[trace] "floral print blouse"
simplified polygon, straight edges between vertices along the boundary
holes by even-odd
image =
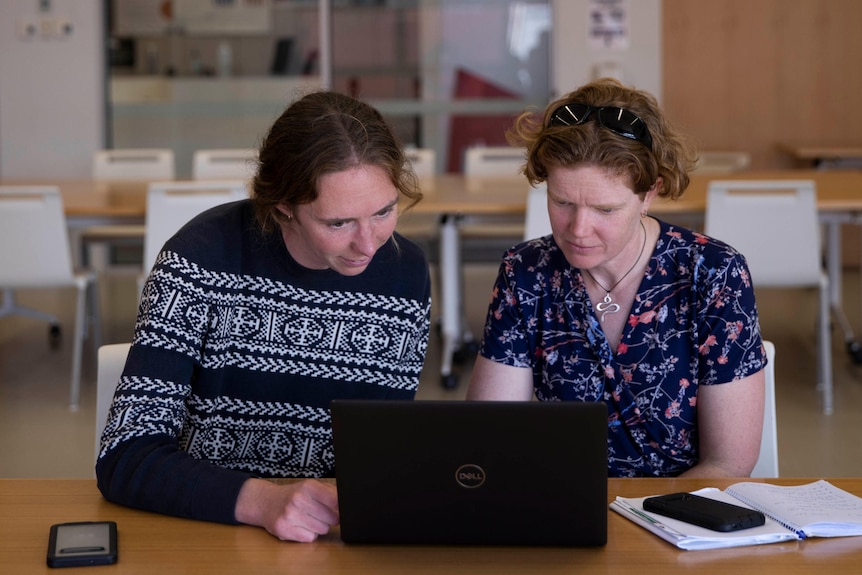
[[[752,283],[744,257],[727,244],[690,230],[660,222],[661,230],[616,351],[610,348],[587,293],[581,271],[570,266],[551,236],[522,243],[505,253],[492,293],[480,354],[495,362],[532,369],[535,394],[541,401],[604,401],[608,409],[609,476],[676,476],[698,463],[697,386],[719,384],[753,375],[766,365]]]

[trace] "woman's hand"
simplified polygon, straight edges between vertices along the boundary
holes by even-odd
[[[318,536],[328,533],[331,528],[339,523],[339,518],[336,488],[334,484],[313,480],[305,480],[289,484],[277,484],[261,479],[249,479],[243,484],[238,497],[235,512],[236,519],[242,523],[264,527],[269,533],[282,540],[309,542],[316,540]]]

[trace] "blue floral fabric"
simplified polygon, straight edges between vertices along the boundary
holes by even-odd
[[[493,290],[480,353],[495,362],[533,369],[535,395],[541,401],[604,401],[608,407],[609,476],[676,476],[698,462],[697,386],[719,384],[753,375],[766,365],[752,283],[744,257],[727,244],[696,232],[661,222],[659,238],[640,285],[618,348],[612,351],[595,314],[579,269],[571,267],[551,236],[523,243],[506,252]]]

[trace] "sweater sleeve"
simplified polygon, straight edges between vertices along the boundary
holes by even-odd
[[[250,474],[227,469],[194,457],[180,447],[180,439],[188,412],[186,401],[191,389],[190,381],[196,365],[192,357],[184,353],[157,348],[143,344],[139,336],[133,344],[116,390],[103,436],[96,471],[99,490],[109,501],[145,510],[183,517],[235,524],[234,509],[240,488]]]
[[[99,457],[96,467],[98,487],[107,500],[131,507],[187,518],[235,524],[235,505],[242,485],[251,476],[245,473],[226,469],[194,458],[177,446],[176,440],[163,436],[146,436],[127,441],[105,452]]]

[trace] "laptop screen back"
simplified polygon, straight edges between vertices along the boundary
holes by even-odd
[[[351,543],[387,543],[588,546],[605,544],[607,533],[607,407],[602,403],[553,402],[400,401],[336,400],[331,404],[342,539]]]

